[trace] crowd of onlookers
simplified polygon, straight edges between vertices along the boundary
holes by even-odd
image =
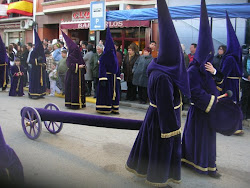
[[[118,63],[121,72],[127,84],[127,90],[125,100],[133,101],[138,99],[140,103],[145,104],[148,102],[147,89],[148,76],[147,75],[147,68],[152,59],[157,57],[158,53],[156,49],[156,41],[151,41],[149,46],[144,48],[143,51],[139,51],[138,46],[134,43],[130,44],[127,49],[122,49],[118,42],[114,42],[115,46]],[[66,63],[68,51],[66,47],[62,41],[54,39],[52,42],[45,39],[42,42],[46,58],[46,76],[47,90],[50,96],[54,96],[55,92],[64,94],[65,90],[65,84],[64,82],[66,73],[68,69]],[[91,96],[96,97],[96,90],[99,78],[99,60],[103,53],[104,49],[104,41],[100,40],[99,44],[95,46],[92,42],[80,41],[79,46],[81,53],[86,65],[85,86],[86,96]],[[24,86],[28,87],[30,67],[29,58],[34,46],[31,42],[24,45],[12,43],[6,48],[10,62],[10,66],[13,66],[15,58],[19,58],[24,70],[23,81],[24,79]],[[243,75],[241,83],[242,92],[241,103],[243,112],[247,111],[249,105],[250,89],[250,49],[245,46],[243,50]],[[227,48],[224,44],[218,47],[218,51],[213,60],[213,65],[215,69],[220,70],[221,62],[222,58],[225,53]],[[190,46],[190,53],[186,54],[184,44],[181,45],[183,50],[185,65],[188,69],[189,63],[193,60],[197,45],[193,42]],[[184,103],[188,104],[189,100],[184,96]]]

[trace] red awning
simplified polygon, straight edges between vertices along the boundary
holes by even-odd
[[[147,21],[122,21],[106,22],[108,23],[110,28],[116,28],[133,27],[149,27],[150,25],[150,21],[146,20]],[[89,29],[90,23],[89,21],[85,21],[79,22],[79,21],[77,22],[62,22],[61,25],[61,29]]]

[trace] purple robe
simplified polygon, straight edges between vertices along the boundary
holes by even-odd
[[[84,80],[85,69],[79,69],[79,65],[77,60],[75,57],[71,56],[69,56],[66,61],[68,68],[65,79],[65,106],[69,108],[75,109],[79,109],[85,107],[86,107],[85,90],[85,78]]]
[[[46,63],[38,63],[37,57],[38,57],[37,53],[33,50],[31,53],[30,58],[30,62],[32,66],[31,71],[31,76],[29,86],[29,97],[34,98],[38,98],[42,97],[46,95]]]
[[[102,113],[108,114],[112,112],[117,113],[119,113],[119,109],[120,91],[120,70],[119,72],[115,74],[109,73],[106,74],[105,80],[101,80],[100,82],[100,79],[104,79],[99,77],[99,82],[97,87],[96,110],[97,112]],[[105,82],[105,85],[100,84],[101,82]]]
[[[5,61],[0,60],[0,88],[6,88],[9,80],[9,75],[8,77],[9,69],[9,60],[7,55],[6,53],[5,59]],[[4,53],[6,52],[0,52],[0,53]]]
[[[24,69],[22,65],[18,66],[15,65],[11,67],[11,72],[12,76],[11,83],[11,87],[9,92],[9,96],[22,96],[24,95],[23,90],[23,83],[24,73]],[[23,74],[21,75],[17,75],[18,73]]]
[[[195,169],[198,172],[204,174],[216,173],[216,134],[215,130],[210,128],[210,125],[214,111],[217,99],[218,92],[216,88],[216,85],[210,73],[204,71],[204,67],[200,68],[200,66],[204,66],[195,61],[190,64],[188,71],[191,94],[191,106],[189,109],[185,126],[182,141],[182,162],[190,167]]]
[[[181,108],[181,94],[179,90],[168,73],[168,67],[159,65],[153,61],[149,64],[148,71],[150,72],[148,87],[148,95],[150,100],[150,104],[145,118],[141,127],[126,164],[127,170],[136,174],[142,177],[146,177],[146,182],[155,186],[165,186],[170,182],[179,183],[181,178],[181,116],[180,112]]]
[[[226,93],[227,90],[231,90],[233,93],[233,94],[231,98],[236,104],[241,105],[239,104],[240,100],[240,82],[242,75],[242,67],[239,67],[239,66],[234,56],[228,55],[224,58],[223,58],[221,66],[221,71],[224,76],[224,80],[223,80],[219,83],[216,84],[218,85],[217,87],[219,91],[221,91],[222,94]],[[239,129],[235,132],[237,133],[242,131],[242,123],[239,124]]]

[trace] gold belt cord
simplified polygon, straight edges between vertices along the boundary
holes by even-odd
[[[79,100],[80,108],[82,108],[82,104],[81,91],[81,70],[79,67]],[[76,66],[78,66],[77,64]]]

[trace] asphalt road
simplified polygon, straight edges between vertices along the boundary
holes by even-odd
[[[55,135],[50,134],[44,126],[41,135],[37,140],[33,141],[26,137],[22,129],[20,111],[24,106],[28,106],[42,108],[49,103],[54,103],[58,105],[62,111],[67,111],[81,113],[93,114],[98,115],[95,111],[95,104],[87,103],[87,108],[74,111],[64,108],[64,99],[55,97],[47,97],[38,100],[30,99],[26,96],[22,97],[9,97],[7,92],[0,92],[0,122],[7,144],[11,146],[16,152],[23,164],[26,183],[34,187],[63,187],[100,188],[130,188],[151,187],[144,183],[145,179],[137,177],[126,170],[124,166],[138,132],[139,131],[101,128],[81,125],[65,124],[62,130],[59,134]],[[246,127],[244,136],[231,136],[229,137],[217,134],[217,166],[219,171],[223,176],[219,179],[213,179],[204,175],[200,175],[182,166],[182,181],[180,185],[170,184],[175,188],[232,188],[245,188],[250,187],[250,129]],[[143,120],[146,114],[146,110],[122,106],[120,108],[120,115],[109,115],[113,117],[117,117]],[[183,117],[183,126],[185,121],[185,117]]]

